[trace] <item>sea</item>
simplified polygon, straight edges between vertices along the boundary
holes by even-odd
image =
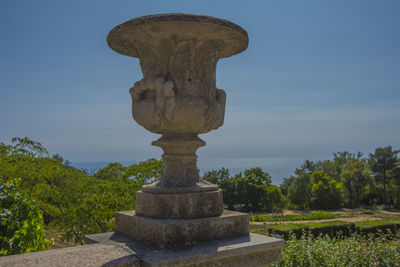
[[[223,167],[229,170],[230,175],[233,176],[242,172],[242,173],[247,169],[254,167],[259,167],[270,174],[272,178],[272,184],[279,185],[282,183],[283,179],[290,176],[294,172],[295,168],[299,166],[297,162],[290,165],[293,165],[285,167],[280,164],[266,166],[259,162],[255,163],[254,166],[250,164],[243,164],[246,166],[238,167],[234,167],[230,164],[222,160],[219,165],[217,160],[212,163],[214,164],[207,163],[203,163],[199,162],[198,166],[200,170],[200,176],[207,172],[213,170],[219,169]],[[92,162],[71,162],[72,166],[79,169],[85,169],[89,174],[93,174],[105,167],[114,161],[94,161]],[[127,166],[138,163],[138,161],[118,161],[121,165]]]

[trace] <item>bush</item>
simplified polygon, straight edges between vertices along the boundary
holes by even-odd
[[[272,266],[397,266],[400,261],[400,231],[393,235],[390,231],[385,234],[381,234],[376,238],[369,236],[362,236],[354,234],[347,238],[340,235],[335,237],[330,237],[327,235],[317,237],[310,233],[303,233],[299,239],[293,233],[290,237],[282,251],[282,261]]]
[[[40,210],[35,202],[27,197],[18,192],[16,188],[19,182],[18,178],[8,182],[0,181],[0,188],[0,256],[15,254],[38,251],[43,250],[47,248],[47,242],[44,236],[44,224],[41,210]]]

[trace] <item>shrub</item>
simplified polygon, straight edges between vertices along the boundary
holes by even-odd
[[[47,242],[44,236],[44,224],[41,210],[39,208],[35,202],[17,191],[18,179],[14,179],[9,182],[0,181],[0,188],[0,256],[43,250],[47,248]]]
[[[330,237],[326,235],[316,237],[310,233],[304,233],[298,238],[293,233],[290,237],[282,251],[282,261],[272,266],[397,266],[400,261],[400,231],[393,235],[390,231],[384,234],[380,234],[376,239],[371,236],[362,236],[354,234],[347,238],[340,235],[335,237]]]

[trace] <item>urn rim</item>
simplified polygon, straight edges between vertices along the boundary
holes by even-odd
[[[141,35],[151,31],[152,37],[157,40],[157,30],[163,31],[163,26],[167,27],[172,24],[179,23],[186,26],[196,28],[202,28],[203,36],[197,36],[203,38],[226,40],[220,52],[219,50],[218,58],[228,57],[243,52],[248,46],[249,39],[247,32],[240,26],[228,20],[218,18],[204,15],[200,15],[180,13],[168,13],[164,14],[157,14],[138,17],[128,20],[118,25],[111,30],[107,37],[107,42],[110,48],[119,53],[125,55],[138,58],[140,53],[134,45],[142,39]],[[166,38],[161,33],[159,38]],[[176,37],[174,32],[169,35]]]

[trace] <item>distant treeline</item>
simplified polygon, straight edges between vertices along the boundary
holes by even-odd
[[[112,231],[115,225],[114,216],[116,211],[135,209],[135,193],[145,184],[153,181],[159,177],[163,166],[162,160],[152,159],[128,166],[117,163],[112,163],[94,173],[73,167],[58,154],[50,155],[42,144],[26,138],[13,138],[11,144],[0,143],[0,255],[7,255],[45,249],[46,243],[43,233],[44,228],[57,229],[64,239],[82,243],[85,235],[93,233]],[[343,207],[357,207],[361,205],[373,206],[377,204],[384,204],[388,206],[400,206],[400,177],[399,152],[390,147],[378,148],[366,158],[360,153],[339,152],[335,154],[332,160],[315,162],[307,161],[295,171],[295,175],[285,179],[279,187],[271,184],[271,178],[268,173],[257,167],[245,171],[234,176],[230,176],[229,171],[223,168],[205,173],[203,179],[219,185],[223,190],[224,202],[227,208],[253,212],[278,210],[285,207],[302,209],[306,208],[327,209]]]
[[[334,209],[344,207],[352,208],[364,206],[374,208],[378,203],[388,207],[400,207],[400,167],[399,150],[393,150],[391,146],[387,147],[379,148],[365,158],[362,153],[339,152],[333,154],[333,160],[319,161],[315,162],[307,160],[295,171],[293,176],[284,179],[279,188],[271,184],[271,177],[259,168],[254,168],[231,177],[227,169],[214,170],[205,174],[204,179],[217,184],[223,189],[224,197],[224,202],[230,208],[239,208],[246,211],[271,211],[281,209],[285,207],[291,209]]]

